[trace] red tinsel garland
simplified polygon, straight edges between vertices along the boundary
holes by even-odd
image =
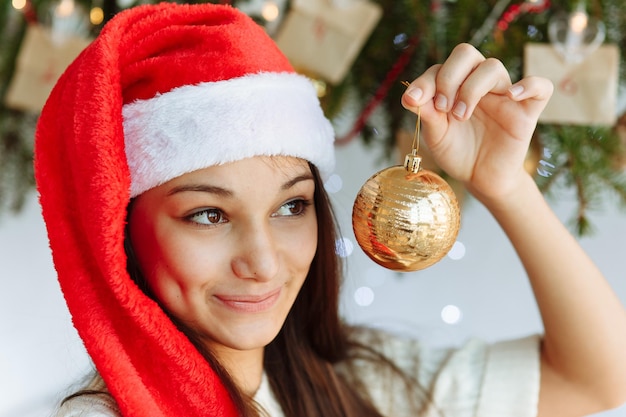
[[[363,128],[373,112],[387,95],[392,85],[396,82],[398,77],[408,64],[417,44],[417,38],[412,38],[404,51],[388,73],[385,79],[376,91],[374,95],[367,104],[356,121],[352,129],[345,135],[335,140],[335,145],[345,145],[355,138]]]

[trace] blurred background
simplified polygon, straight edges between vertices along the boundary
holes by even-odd
[[[375,264],[358,247],[351,226],[352,204],[361,185],[377,171],[400,162],[409,151],[416,117],[400,107],[401,81],[413,79],[429,66],[440,61],[460,42],[470,42],[486,55],[503,59],[513,79],[532,74],[551,78],[557,90],[539,125],[527,158],[527,168],[535,177],[552,207],[603,271],[622,300],[626,303],[626,158],[626,105],[623,92],[626,15],[622,0],[606,1],[415,0],[411,1],[337,0],[253,0],[227,2],[247,13],[268,31],[298,70],[315,82],[324,110],[337,129],[337,168],[325,186],[333,200],[343,238],[337,244],[337,252],[345,258],[346,278],[342,294],[342,310],[347,320],[381,327],[420,338],[433,345],[457,345],[471,336],[493,341],[542,332],[541,323],[524,271],[506,238],[488,212],[459,185],[450,181],[461,203],[461,228],[456,243],[444,259],[426,270],[409,273],[390,272]],[[33,133],[41,107],[60,73],[115,13],[142,2],[121,0],[0,0],[0,393],[0,417],[46,417],[77,380],[90,369],[90,362],[73,328],[56,280],[32,177]],[[426,167],[445,176],[428,158],[428,149],[419,147]],[[601,416],[626,416],[626,407]]]

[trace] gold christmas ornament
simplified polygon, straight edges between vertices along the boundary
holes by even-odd
[[[381,170],[366,181],[357,195],[352,211],[352,224],[357,242],[366,254],[375,262],[388,269],[404,272],[417,271],[428,267],[439,261],[449,252],[456,240],[460,225],[460,209],[455,193],[446,181],[432,171],[422,169],[420,165],[421,159],[417,153],[420,121],[418,111],[418,120],[414,139],[412,152],[406,156],[404,166],[395,166]]]

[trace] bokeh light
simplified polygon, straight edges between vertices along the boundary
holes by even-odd
[[[441,312],[441,317],[444,322],[451,325],[456,324],[461,321],[462,317],[462,313],[459,307],[455,305],[446,305]]]
[[[464,244],[462,242],[456,241],[448,253],[448,257],[454,260],[458,260],[463,259],[466,253],[466,248]]]
[[[261,13],[262,17],[268,22],[270,22],[274,21],[279,17],[280,13],[280,12],[279,8],[275,2],[271,1],[267,1],[263,6]]]
[[[343,181],[341,177],[337,174],[332,174],[324,184],[324,187],[327,192],[333,194],[331,193],[336,193],[340,191],[343,187]]]
[[[375,297],[374,292],[371,288],[367,287],[360,287],[355,291],[354,295],[354,299],[357,305],[364,307],[370,306],[373,302]]]
[[[335,247],[336,254],[342,258],[346,258],[352,254],[354,249],[354,243],[349,239],[344,237],[336,240]]]
[[[21,10],[25,8],[27,4],[27,1],[25,0],[12,0],[12,7],[18,10]]]
[[[102,23],[104,19],[104,13],[102,8],[98,7],[93,7],[90,12],[90,22],[94,25],[98,25]]]

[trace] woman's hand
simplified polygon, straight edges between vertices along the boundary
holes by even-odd
[[[553,91],[551,82],[541,77],[527,77],[512,85],[508,72],[499,60],[483,57],[479,51],[469,44],[462,44],[457,46],[443,64],[433,66],[410,84],[402,98],[402,106],[416,113],[421,108],[423,138],[438,165],[451,176],[463,182],[480,199],[486,201],[503,199],[514,189],[525,174],[523,165],[530,141],[540,113],[545,107]]]

